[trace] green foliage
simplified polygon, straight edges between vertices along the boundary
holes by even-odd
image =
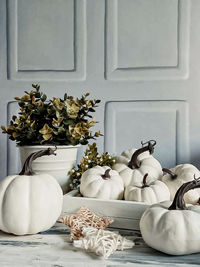
[[[52,144],[55,145],[68,145],[87,144],[89,139],[94,139],[102,134],[99,131],[92,134],[90,128],[97,123],[91,115],[100,102],[100,100],[93,100],[87,99],[90,93],[87,93],[79,98],[74,99],[74,96],[68,96],[65,92],[64,99],[56,98],[54,97],[47,101],[47,96],[40,91],[40,86],[36,84],[32,84],[33,89],[29,92],[25,90],[25,95],[21,97],[15,97],[20,108],[19,116],[18,117],[14,115],[7,128],[5,126],[1,126],[2,132],[8,134],[9,138],[14,141],[20,146],[25,145]]]
[[[111,156],[108,152],[102,153],[102,155],[99,155],[96,143],[92,143],[94,144],[89,144],[84,154],[84,156],[81,160],[80,164],[75,167],[73,167],[69,173],[70,179],[70,187],[72,190],[75,189],[79,188],[80,183],[80,179],[83,173],[87,170],[98,165],[101,166],[108,166],[112,168],[115,162],[115,157]]]

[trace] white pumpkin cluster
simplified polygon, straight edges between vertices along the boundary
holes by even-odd
[[[142,143],[142,147],[138,149],[133,149],[125,151],[117,158],[116,163],[113,167],[120,175],[124,182],[124,199],[128,201],[147,202],[145,203],[151,204],[159,202],[170,199],[170,193],[168,188],[163,182],[159,180],[163,175],[162,168],[158,160],[157,160],[152,156],[156,143],[153,139],[145,143]]]
[[[194,176],[199,177],[200,173],[196,167],[190,164],[185,164],[179,165],[169,170],[162,167],[158,160],[152,155],[157,141],[151,140],[145,143],[142,142],[142,147],[138,149],[132,149],[124,151],[120,156],[116,157],[116,162],[113,167],[113,169],[107,166],[97,166],[88,170],[82,175],[80,185],[80,192],[85,197],[104,199],[119,200],[124,198],[125,200],[130,201],[144,202],[150,204],[161,202],[167,200],[173,200],[173,199],[178,188],[184,183],[192,180]],[[188,203],[193,204],[199,202],[200,189],[195,189],[184,194],[184,200]]]
[[[143,239],[149,246],[160,251],[173,255],[181,255],[200,252],[200,240],[198,233],[200,226],[200,206],[196,204],[200,204],[200,171],[194,166],[190,164],[182,164],[170,169],[162,168],[159,162],[152,156],[156,142],[151,140],[146,143],[142,143],[142,148],[124,151],[117,159],[112,171],[109,167],[103,167],[97,166],[85,172],[81,179],[80,190],[83,196],[105,199],[122,199],[123,195],[125,200],[134,201],[145,202],[152,205],[148,207],[140,219],[140,228]]]
[[[142,201],[150,203],[154,203],[163,200],[163,197],[168,200],[170,195],[168,189],[165,184],[158,180],[162,175],[162,169],[160,164],[152,155],[154,150],[155,142],[150,141],[143,144],[142,148],[125,151],[120,156],[116,158],[116,163],[113,167],[113,169],[107,166],[97,166],[88,170],[82,175],[80,183],[80,191],[83,196],[93,198],[119,200],[125,198],[125,200]]]

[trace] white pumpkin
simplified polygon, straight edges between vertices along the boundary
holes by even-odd
[[[172,203],[168,201],[153,205],[145,210],[141,218],[140,223],[140,228],[142,236],[145,242],[151,247],[160,251],[173,255],[181,255],[200,252],[200,205],[186,205],[183,196],[188,190],[200,187],[200,178],[183,184],[178,190]]]
[[[41,156],[46,155],[54,154],[54,150],[50,149],[46,149],[32,154],[28,157],[20,174],[12,175],[5,178],[0,184],[0,230],[17,235],[35,234],[48,229],[53,226],[60,215],[62,209],[63,197],[61,188],[55,178],[47,174],[35,174],[32,170],[31,164],[33,160]]]
[[[170,200],[173,200],[174,197],[176,192],[181,185],[186,182],[190,181],[195,177],[193,176],[198,177],[200,176],[200,172],[196,167],[191,164],[184,164],[176,166],[176,167],[169,170],[164,168],[163,171],[168,173],[162,177],[161,180],[168,186],[170,193]],[[200,193],[200,189],[196,189],[190,191],[184,195],[184,199],[186,203],[194,204],[198,202],[199,201]]]
[[[148,175],[149,174],[145,174],[143,179],[143,183],[142,186],[135,186],[129,185],[129,186],[125,188],[125,200],[132,201],[140,202],[144,202],[150,204],[158,203],[159,202],[163,201],[170,200],[170,193],[168,187],[161,181],[157,180],[148,184],[146,180]]]
[[[120,156],[116,158],[116,163],[113,167],[113,169],[117,171],[123,179],[125,187],[129,185],[135,185],[140,186],[142,183],[143,178],[146,173],[148,173],[149,179],[149,181],[153,181],[161,178],[163,174],[162,172],[162,168],[160,164],[152,155],[154,151],[154,147],[156,144],[156,142],[151,140],[145,143],[142,143],[142,148],[138,149],[133,149],[125,151]],[[143,145],[148,144],[145,146]]]
[[[80,190],[81,194],[85,197],[97,198],[102,199],[122,199],[123,197],[124,189],[123,182],[120,176],[116,171],[111,169],[107,166],[96,166],[92,168],[83,173],[80,183]]]

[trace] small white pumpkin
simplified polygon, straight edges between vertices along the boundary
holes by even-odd
[[[120,176],[116,171],[111,169],[107,166],[96,166],[92,168],[83,173],[80,183],[80,190],[81,194],[85,197],[97,198],[102,199],[122,199],[123,197],[124,189],[123,182]]]
[[[198,177],[200,176],[200,172],[196,167],[191,164],[184,164],[176,166],[176,167],[169,170],[170,169],[163,168],[163,172],[164,172],[168,173],[162,177],[161,180],[168,186],[170,193],[170,200],[173,200],[174,197],[176,192],[181,185],[186,182],[190,181],[195,177],[193,176]],[[184,199],[186,203],[195,204],[199,201],[200,195],[200,189],[196,189],[190,191],[184,195]]]
[[[125,200],[132,201],[140,202],[144,202],[150,204],[158,203],[159,202],[163,201],[170,200],[170,193],[168,187],[161,181],[157,180],[153,182],[149,183],[147,183],[147,179],[148,173],[144,175],[143,182],[142,186],[135,186],[129,185],[129,186],[125,188]]]
[[[113,167],[113,169],[117,171],[123,179],[125,187],[129,185],[135,185],[140,186],[142,183],[143,178],[146,173],[148,173],[149,177],[149,181],[153,181],[161,178],[163,174],[162,172],[162,168],[160,164],[152,155],[154,151],[154,146],[156,145],[156,141],[152,140],[149,141],[145,143],[142,143],[142,148],[138,149],[133,149],[125,151],[120,156],[116,158],[116,163]],[[143,145],[148,144],[145,146]]]
[[[183,197],[185,193],[192,189],[199,188],[200,186],[200,178],[195,180],[185,183],[179,188],[172,203],[168,201],[152,205],[152,206],[146,209],[141,218],[140,223],[140,228],[142,236],[145,242],[151,247],[158,250],[168,254],[175,255],[181,255],[195,253],[200,252],[200,205],[186,205]]]
[[[0,184],[0,230],[17,235],[35,234],[48,229],[53,226],[60,215],[62,209],[63,197],[61,188],[55,178],[47,174],[35,174],[32,169],[32,161],[41,156],[54,154],[54,150],[48,149],[33,153],[29,156],[25,162],[22,170],[19,175],[12,175],[5,178]]]

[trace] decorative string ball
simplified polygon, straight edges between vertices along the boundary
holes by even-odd
[[[85,237],[84,236],[82,232],[83,227],[93,227],[97,229],[106,229],[113,221],[113,219],[102,217],[100,217],[96,215],[86,207],[81,207],[77,212],[77,214],[75,215],[63,216],[65,217],[60,217],[59,221],[65,224],[69,227],[71,228],[71,235],[70,240],[77,240],[83,237]]]
[[[123,237],[117,232],[113,232],[106,230],[101,229],[97,229],[93,227],[83,227],[82,232],[84,238],[83,238],[79,240],[75,240],[73,241],[73,245],[78,248],[81,248],[89,252],[93,252],[100,256],[101,256],[105,259],[106,259],[117,250],[131,249],[135,244],[132,240],[129,240],[124,237]]]

